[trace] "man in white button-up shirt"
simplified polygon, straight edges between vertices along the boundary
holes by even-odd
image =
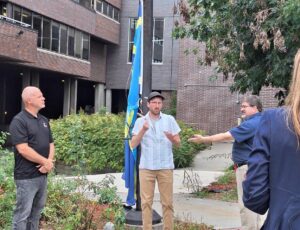
[[[152,92],[148,97],[147,108],[148,106],[149,111],[144,117],[138,118],[132,132],[133,136],[131,141],[131,145],[133,148],[140,144],[141,144],[141,156],[139,168],[140,170],[140,182],[142,206],[143,228],[145,230],[152,230],[152,207],[155,185],[155,181],[157,180],[160,193],[160,198],[163,210],[163,218],[164,230],[173,230],[173,173],[174,165],[172,147],[174,143],[175,147],[180,145],[180,139],[179,132],[181,131],[177,123],[173,117],[162,113],[161,111],[163,104],[164,97],[159,92]]]

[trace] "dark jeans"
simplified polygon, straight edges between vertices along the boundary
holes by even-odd
[[[41,176],[36,178],[31,179],[17,180],[15,181],[17,190],[16,199],[16,207],[14,211],[13,222],[13,230],[38,230],[39,224],[39,220],[41,216],[41,212],[44,207],[46,202],[47,192],[47,176]]]

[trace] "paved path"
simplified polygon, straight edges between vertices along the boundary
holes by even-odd
[[[217,229],[239,229],[241,224],[240,219],[238,204],[234,203],[213,200],[196,198],[191,195],[191,191],[185,183],[184,175],[187,173],[193,178],[197,177],[201,186],[205,186],[217,180],[218,177],[224,174],[223,171],[232,164],[230,157],[232,143],[219,143],[213,145],[209,148],[201,152],[197,155],[191,168],[187,169],[174,170],[174,203],[175,217],[181,220],[198,223],[203,223],[214,226]],[[124,182],[121,178],[122,173],[116,173],[112,175],[116,177],[115,183],[118,189],[118,193],[124,202],[126,199],[127,191],[125,188]],[[162,212],[159,197],[158,189],[156,187],[153,207],[161,216]],[[88,176],[89,181],[100,181],[105,175],[101,175],[96,175]]]
[[[225,142],[223,143],[216,143],[211,146],[203,151],[199,152],[196,156],[193,163],[192,168],[196,170],[213,171],[222,171],[232,165],[231,155],[232,143],[230,142]]]
[[[192,222],[203,223],[214,226],[217,229],[239,229],[241,225],[238,203],[233,203],[214,200],[196,198],[185,192],[184,193],[174,190],[174,202],[175,216],[181,220],[187,220]],[[194,174],[198,174],[203,187],[216,180],[219,175],[223,175],[223,171],[231,165],[232,165],[231,154],[232,143],[216,143],[209,148],[201,152],[195,157],[192,168]],[[179,170],[175,170],[174,177],[174,181],[179,180],[174,183],[174,189],[180,186],[176,184],[183,178],[175,173]],[[155,199],[154,206],[155,210],[159,213],[161,213],[161,209],[158,195],[156,201]]]

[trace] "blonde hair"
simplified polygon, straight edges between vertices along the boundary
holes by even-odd
[[[295,57],[294,61],[293,74],[292,79],[291,81],[288,95],[285,101],[286,106],[287,104],[288,110],[288,120],[292,122],[292,126],[297,136],[298,142],[298,146],[299,144],[300,130],[300,50],[299,48]]]

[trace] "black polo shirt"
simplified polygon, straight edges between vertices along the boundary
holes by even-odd
[[[48,159],[49,153],[50,145],[53,141],[48,119],[40,114],[35,117],[31,114],[25,110],[23,110],[18,114],[14,117],[10,125],[9,129],[11,136],[12,143],[14,146],[22,143],[26,143],[38,153]],[[40,173],[37,167],[38,164],[30,161],[26,159],[14,148],[15,157],[15,161],[14,178],[18,180],[21,179],[30,179],[43,175],[45,174]]]

